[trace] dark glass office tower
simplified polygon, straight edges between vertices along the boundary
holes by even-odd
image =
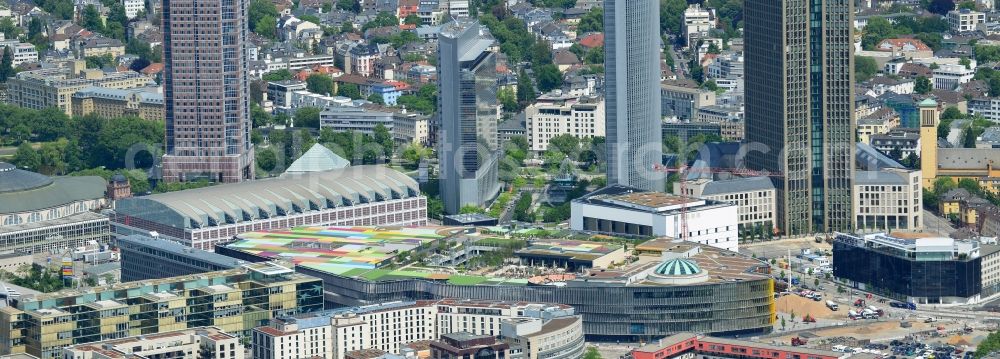
[[[163,180],[170,182],[204,179],[220,182],[238,182],[254,178],[254,153],[249,137],[251,126],[248,101],[247,14],[248,0],[163,0],[164,91],[166,134],[166,152],[163,158]]]
[[[497,195],[501,189],[498,178],[499,148],[497,134],[497,87],[496,54],[490,49],[495,42],[487,29],[474,20],[461,19],[442,26],[439,44],[439,65],[441,132],[441,146],[439,151],[441,196],[445,211],[450,214],[457,214],[461,207],[467,205],[481,206]]]
[[[664,192],[664,174],[652,171],[653,166],[662,163],[662,133],[660,79],[660,53],[659,2],[654,0],[604,0],[606,68],[605,72],[607,171],[607,183],[624,185],[651,191]]]
[[[851,230],[852,186],[854,169],[855,131],[853,92],[853,2],[845,0],[748,0],[745,9],[745,34],[746,138],[751,147],[747,156],[748,168],[782,174],[773,178],[778,192],[778,227],[786,235]]]

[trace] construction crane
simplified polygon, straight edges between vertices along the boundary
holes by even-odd
[[[713,176],[716,174],[731,174],[735,176],[750,177],[782,177],[781,173],[764,172],[752,170],[744,168],[724,168],[702,167],[692,168],[685,165],[678,168],[673,168],[657,164],[653,166],[654,171],[668,173],[677,173],[679,178],[679,195],[684,196],[688,196],[687,191],[687,182],[684,178],[685,174],[695,173],[702,174],[709,174]],[[681,229],[677,232],[681,240],[686,240],[688,236],[687,201],[681,201],[680,220]]]

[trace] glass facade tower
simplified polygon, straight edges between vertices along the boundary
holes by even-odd
[[[664,174],[652,170],[654,165],[662,164],[662,141],[660,71],[660,41],[659,2],[654,0],[632,0],[628,1],[604,0],[605,42],[605,70],[607,177],[608,184],[619,184],[651,191],[664,192]]]
[[[463,205],[481,206],[496,196],[501,191],[498,177],[499,149],[497,133],[498,116],[496,54],[490,49],[495,42],[485,28],[474,20],[462,19],[444,25],[441,31],[439,43],[439,65],[441,129],[440,166],[440,192],[446,213],[457,214]]]
[[[747,157],[749,168],[781,175],[774,178],[778,194],[778,229],[787,234],[802,234],[818,232],[849,231],[851,227],[855,140],[852,28],[853,2],[841,0],[789,0],[773,1],[751,0],[745,8],[746,115],[746,138],[751,147]]]

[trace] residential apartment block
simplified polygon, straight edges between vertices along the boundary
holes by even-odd
[[[401,111],[376,105],[365,105],[361,106],[332,106],[324,108],[320,114],[320,128],[329,128],[336,132],[352,131],[373,136],[376,126],[381,125],[391,132],[396,142],[401,144],[414,143],[426,144],[429,136],[429,128],[428,117],[412,113],[408,113],[405,109]]]
[[[0,354],[25,353],[44,359],[61,359],[64,347],[143,335],[149,335],[204,326],[214,326],[228,333],[240,336],[249,335],[251,328],[277,317],[320,311],[324,308],[322,281],[273,263],[256,263],[229,270],[146,281],[125,283],[105,287],[23,296],[11,306],[0,308]]]
[[[548,147],[548,141],[553,137],[564,134],[568,134],[578,138],[605,136],[605,103],[602,98],[584,97],[564,95],[559,91],[538,97],[537,102],[525,108],[526,123],[529,146],[532,151],[545,151]]]
[[[129,89],[143,87],[152,84],[152,80],[141,74],[132,71],[120,72],[105,72],[93,69],[86,69],[84,61],[73,61],[68,67],[46,69],[22,72],[11,78],[7,82],[8,91],[7,102],[21,107],[38,110],[50,107],[56,107],[64,111],[68,115],[72,115],[72,96],[78,91],[92,87],[98,87],[116,89]]]
[[[227,333],[216,327],[201,327],[175,331],[103,341],[66,347],[63,351],[63,357],[67,359],[107,359],[130,358],[172,358],[195,359],[245,359],[245,349],[239,337]]]
[[[541,354],[529,358],[582,358],[584,341],[581,320],[572,307],[557,304],[451,299],[437,300],[399,301],[333,310],[299,316],[278,318],[271,325],[255,328],[251,338],[254,359],[292,359],[310,357],[329,359],[345,359],[348,352],[375,349],[391,353],[399,353],[405,344],[416,341],[437,340],[446,334],[460,332],[497,337],[505,333],[522,339],[517,344],[525,347],[530,343],[539,344],[543,342],[549,345],[535,347],[530,349]],[[529,323],[536,328],[523,327]],[[562,356],[544,355],[556,353]]]

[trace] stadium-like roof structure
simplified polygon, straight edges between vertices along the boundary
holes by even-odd
[[[285,174],[280,177],[232,184],[225,184],[196,189],[125,199],[116,203],[116,212],[126,215],[176,227],[193,229],[232,224],[327,209],[420,196],[419,187],[415,180],[399,172],[383,166],[366,165],[350,167],[338,170],[295,174]]]
[[[0,214],[27,212],[62,206],[73,202],[97,199],[104,197],[107,185],[103,178],[96,176],[64,177],[53,178],[37,173],[19,169],[7,163],[0,162]]]

